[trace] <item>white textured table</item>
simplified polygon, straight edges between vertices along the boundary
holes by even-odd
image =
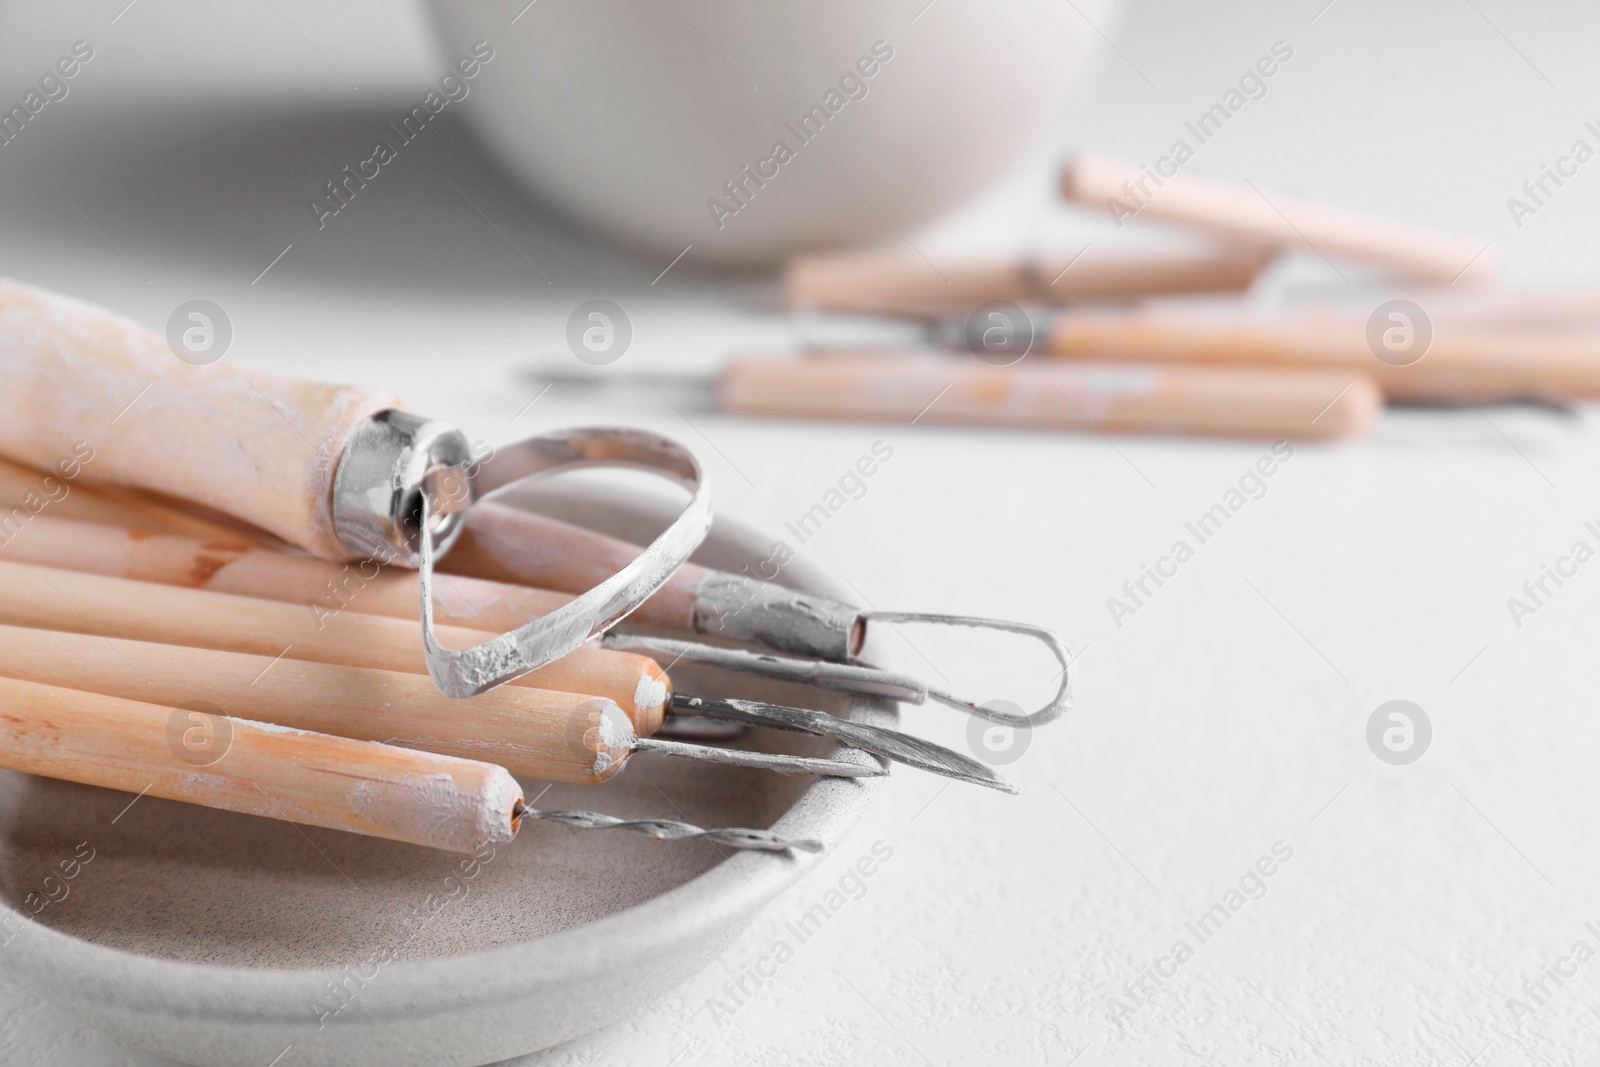
[[[460,138],[442,139],[333,235],[309,232],[299,189],[370,114],[240,111],[226,135],[158,106],[96,98],[85,83],[80,104],[23,151],[0,149],[0,270],[105,302],[158,326],[181,300],[206,296],[229,310],[239,363],[379,383],[493,440],[549,425],[625,419],[681,437],[708,461],[720,510],[776,529],[808,509],[874,441],[892,446],[893,460],[803,548],[878,606],[1023,618],[1057,625],[1081,654],[1078,710],[1016,745],[1020,798],[987,794],[907,773],[819,873],[779,900],[723,959],[668,999],[532,1063],[614,1063],[1241,1063],[1570,1064],[1600,1055],[1600,966],[1574,945],[1600,950],[1596,783],[1600,563],[1587,562],[1518,627],[1506,603],[1581,540],[1600,548],[1600,437],[1593,420],[1511,411],[1389,414],[1374,440],[1345,448],[1297,448],[1211,538],[1197,547],[1184,526],[1236,487],[1269,446],[730,421],[647,391],[605,399],[556,388],[538,400],[515,368],[561,352],[565,315],[591,296],[618,300],[636,326],[630,367],[706,366],[732,346],[786,341],[785,322],[726,302],[771,294],[694,275],[690,258],[651,288],[661,264],[622,257],[522,205]],[[1191,9],[1175,2],[1135,6],[1052,147],[984,203],[918,245],[1039,246],[1074,232],[1108,244],[1131,235],[1063,217],[1046,222],[1048,160],[1067,145],[1151,160],[1276,40],[1291,41],[1295,57],[1191,164],[1200,171],[1462,231],[1494,244],[1522,284],[1593,284],[1600,163],[1580,173],[1517,228],[1504,201],[1582,136],[1598,74],[1580,47],[1598,19],[1567,4],[1532,12],[1485,0],[1424,18],[1360,0]],[[50,996],[0,992],[0,1057],[7,1063],[114,1064],[119,1055]],[[967,691],[1022,701],[1043,693],[1048,667],[908,634]],[[1432,721],[1431,749],[1411,766],[1382,764],[1367,747],[1368,716],[1395,697],[1415,701]],[[1106,603],[1182,537],[1198,551],[1118,627]],[[907,720],[935,741],[967,745],[967,724],[947,712],[911,710]],[[504,241],[442,182],[453,178],[506,234]],[[877,850],[870,879],[849,871]]]

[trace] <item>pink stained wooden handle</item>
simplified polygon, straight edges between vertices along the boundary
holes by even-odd
[[[726,364],[716,386],[721,410],[750,415],[888,422],[1113,432],[1213,435],[1276,440],[1326,440],[1357,436],[1371,429],[1381,408],[1381,397],[1371,379],[1359,372],[1250,367],[1209,367],[1043,362],[1004,367],[988,366],[971,357],[839,353],[807,358],[736,358]]]
[[[250,373],[221,361],[198,367],[177,357],[165,340],[104,310],[0,278],[0,455],[56,474],[159,491],[243,519],[324,558],[350,558],[336,537],[331,514],[331,483],[351,430],[373,413],[402,406],[392,398],[366,390]]]
[[[1297,249],[1318,257],[1348,258],[1411,277],[1450,284],[1492,282],[1498,275],[1498,255],[1487,244],[1275,195],[1270,198],[1252,187],[1240,187],[1178,173],[1163,177],[1146,168],[1095,157],[1080,156],[1068,161],[1061,173],[1061,193],[1067,199],[1084,206],[1108,211],[1119,226],[1128,217],[1166,222],[1199,229],[1225,241]]]
[[[1196,251],[1103,251],[1090,248],[1028,259],[966,258],[929,262],[915,255],[854,253],[801,256],[790,261],[785,270],[786,296],[790,306],[873,313],[956,310],[962,315],[986,301],[1009,301],[1024,305],[1123,300],[1162,294],[1239,291],[1248,288],[1272,255],[1269,249],[1221,247]]]
[[[494,764],[233,718],[200,705],[176,708],[0,677],[0,767],[91,785],[464,853],[513,840],[520,819],[523,791],[508,771]]]

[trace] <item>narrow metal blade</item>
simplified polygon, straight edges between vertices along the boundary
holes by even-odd
[[[685,715],[699,715],[762,727],[831,737],[874,755],[946,777],[1015,794],[1019,792],[1016,787],[983,763],[947,748],[901,732],[851,721],[820,711],[746,700],[699,697],[675,693],[671,700],[672,711]]]
[[[680,663],[724,669],[771,679],[862,695],[885,697],[920,705],[928,695],[927,687],[914,677],[855,664],[846,664],[757,653],[668,638],[609,632],[599,641],[606,648],[650,655],[668,664]]]
[[[635,751],[652,752],[732,766],[750,767],[791,775],[812,774],[833,777],[876,777],[885,775],[887,770],[875,761],[867,763],[751,751],[742,749],[690,744],[651,737],[636,739],[633,744]]]

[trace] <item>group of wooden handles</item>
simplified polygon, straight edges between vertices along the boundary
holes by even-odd
[[[1060,190],[1067,201],[1116,219],[1167,222],[1200,233],[1209,243],[1199,251],[1106,251],[1092,246],[1073,254],[981,261],[889,254],[805,256],[789,264],[786,297],[797,308],[924,319],[979,314],[992,302],[1051,309],[1023,359],[1013,366],[986,366],[991,360],[869,350],[781,359],[739,358],[725,368],[717,395],[727,411],[784,417],[908,419],[929,423],[1307,439],[1346,438],[1372,429],[1385,401],[1459,405],[1509,400],[1578,399],[1600,395],[1600,310],[1592,293],[1546,299],[1496,288],[1497,256],[1487,245],[1204,179],[1080,156],[1063,167]],[[1236,297],[1274,256],[1285,250],[1372,267],[1413,288],[1396,298],[1268,312]]]
[[[0,462],[0,767],[459,851],[507,840],[514,833],[523,795],[513,775],[568,782],[600,782],[623,767],[634,740],[659,728],[671,690],[665,673],[649,657],[586,647],[514,683],[466,701],[443,698],[427,676],[417,628],[417,578],[413,572],[334,562],[289,552],[155,502]],[[441,639],[454,646],[473,643],[567,602],[566,594],[458,575],[441,575],[437,608]]]

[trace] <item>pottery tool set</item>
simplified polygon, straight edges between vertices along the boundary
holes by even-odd
[[[1206,242],[1198,251],[1109,251],[1091,246],[1075,253],[981,260],[887,253],[807,256],[788,264],[785,299],[797,314],[905,324],[905,341],[807,345],[791,356],[735,355],[715,375],[654,382],[698,389],[727,413],[752,416],[1134,433],[1162,433],[1302,440],[1356,438],[1374,426],[1385,403],[1461,407],[1507,402],[1559,407],[1600,395],[1600,294],[1518,292],[1496,286],[1497,258],[1486,245],[1226,184],[1091,158],[1075,158],[1062,169],[1060,192],[1066,202],[1124,223],[1158,222],[1184,228]],[[1382,293],[1272,305],[1252,291],[1266,266],[1290,252],[1374,270],[1386,278]],[[604,384],[623,380],[606,372],[541,374],[536,377]]]
[[[967,617],[873,612],[688,562],[712,521],[706,484],[694,456],[670,440],[638,430],[593,428],[543,434],[474,457],[459,430],[410,413],[385,394],[181,362],[160,339],[104,311],[10,282],[0,288],[0,588],[0,767],[461,852],[509,840],[525,818],[583,828],[627,828],[659,838],[703,837],[731,847],[774,851],[821,846],[756,829],[696,827],[673,819],[621,819],[594,811],[535,809],[516,778],[600,784],[646,753],[804,776],[880,777],[892,762],[1014,793],[988,765],[906,733],[819,710],[677,690],[668,672],[681,664],[914,703],[933,701],[1000,722],[1038,724],[1057,718],[1070,703],[1071,660],[1055,634],[1037,626]],[[995,629],[1041,641],[1061,665],[1059,690],[1047,705],[1025,715],[990,710],[858,658],[870,628],[906,621]],[[523,479],[603,466],[655,473],[689,494],[684,510],[649,545],[636,546],[489,499]],[[827,756],[760,751],[734,745],[750,727],[810,735],[834,743]],[[656,636],[613,629],[625,619],[652,627]]]

